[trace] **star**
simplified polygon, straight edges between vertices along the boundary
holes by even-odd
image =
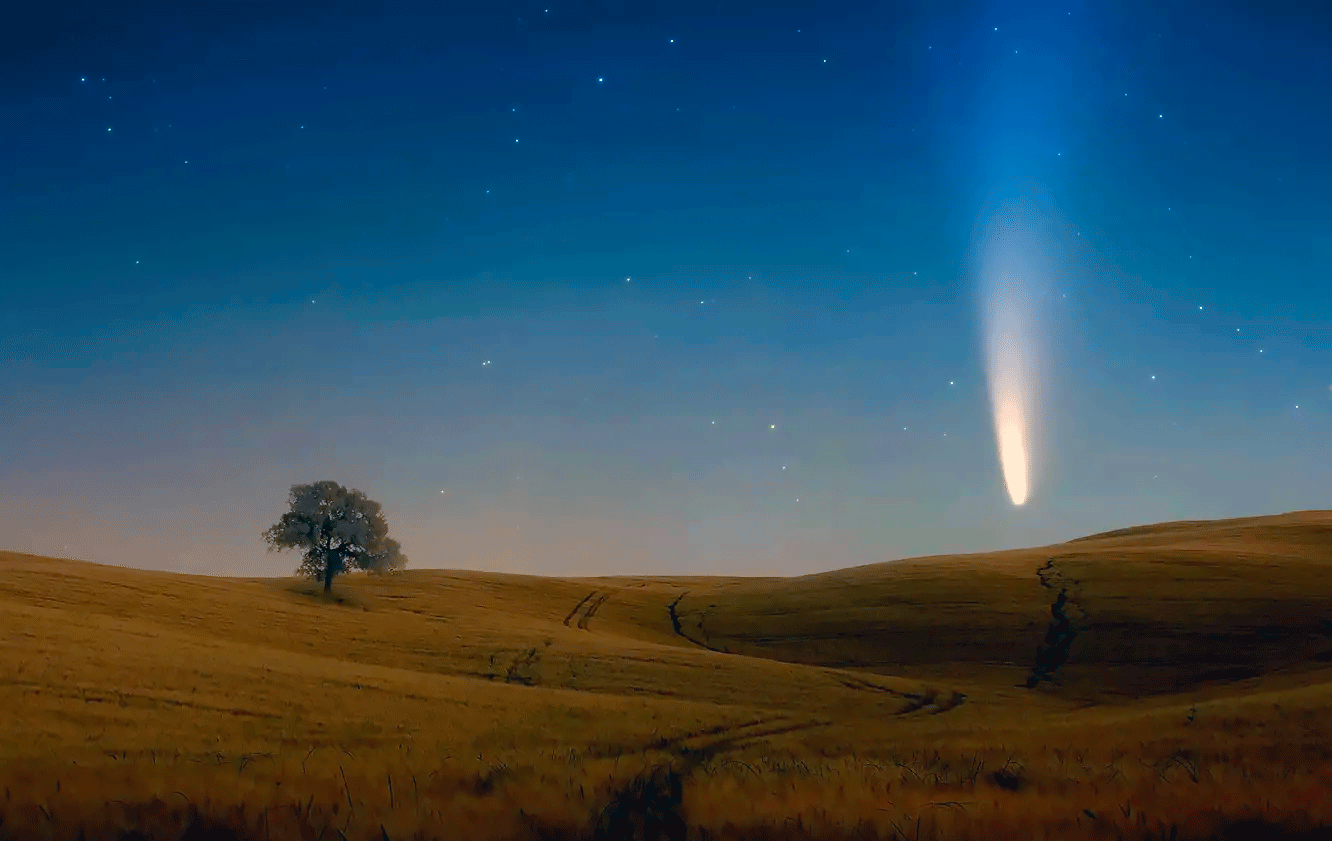
[[[1156,378],[1156,376],[1155,375],[1151,375],[1150,379],[1155,380]]]
[[[775,430],[776,426],[775,424],[770,424],[770,429]]]
[[[598,77],[597,81],[599,82],[597,83],[604,83],[604,77]]]

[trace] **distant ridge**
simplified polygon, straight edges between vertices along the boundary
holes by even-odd
[[[1070,539],[1066,543],[1078,543],[1106,539],[1181,532],[1207,527],[1216,527],[1220,528],[1259,525],[1295,525],[1303,519],[1332,523],[1332,510],[1314,509],[1305,509],[1278,514],[1208,520],[1185,520],[1133,526]],[[1307,518],[1300,518],[1300,515],[1314,515]],[[1294,524],[1289,521],[1293,518],[1298,518]]]

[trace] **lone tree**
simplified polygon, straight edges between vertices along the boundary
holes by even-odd
[[[386,536],[388,529],[380,504],[367,498],[362,491],[346,488],[333,481],[321,481],[310,484],[292,486],[289,496],[290,511],[262,534],[271,551],[299,548],[305,550],[304,559],[296,574],[324,581],[324,592],[330,592],[333,576],[354,568],[380,574],[402,569],[407,561],[398,542]]]

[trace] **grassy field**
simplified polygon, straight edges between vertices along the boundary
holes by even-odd
[[[228,579],[142,571],[0,551],[0,786],[0,839],[386,839],[651,838],[970,839],[1329,838],[1332,828],[1332,511],[1134,528],[1036,549],[904,560],[794,578],[543,577],[435,570],[338,578],[331,599],[299,579]]]

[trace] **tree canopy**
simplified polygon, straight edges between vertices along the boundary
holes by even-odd
[[[330,591],[333,577],[351,569],[383,574],[404,568],[407,562],[398,542],[388,537],[388,528],[380,504],[370,499],[361,491],[347,488],[333,481],[321,481],[310,484],[292,486],[289,495],[290,510],[261,535],[271,550],[304,549],[303,561],[296,574],[324,580],[324,592]]]

